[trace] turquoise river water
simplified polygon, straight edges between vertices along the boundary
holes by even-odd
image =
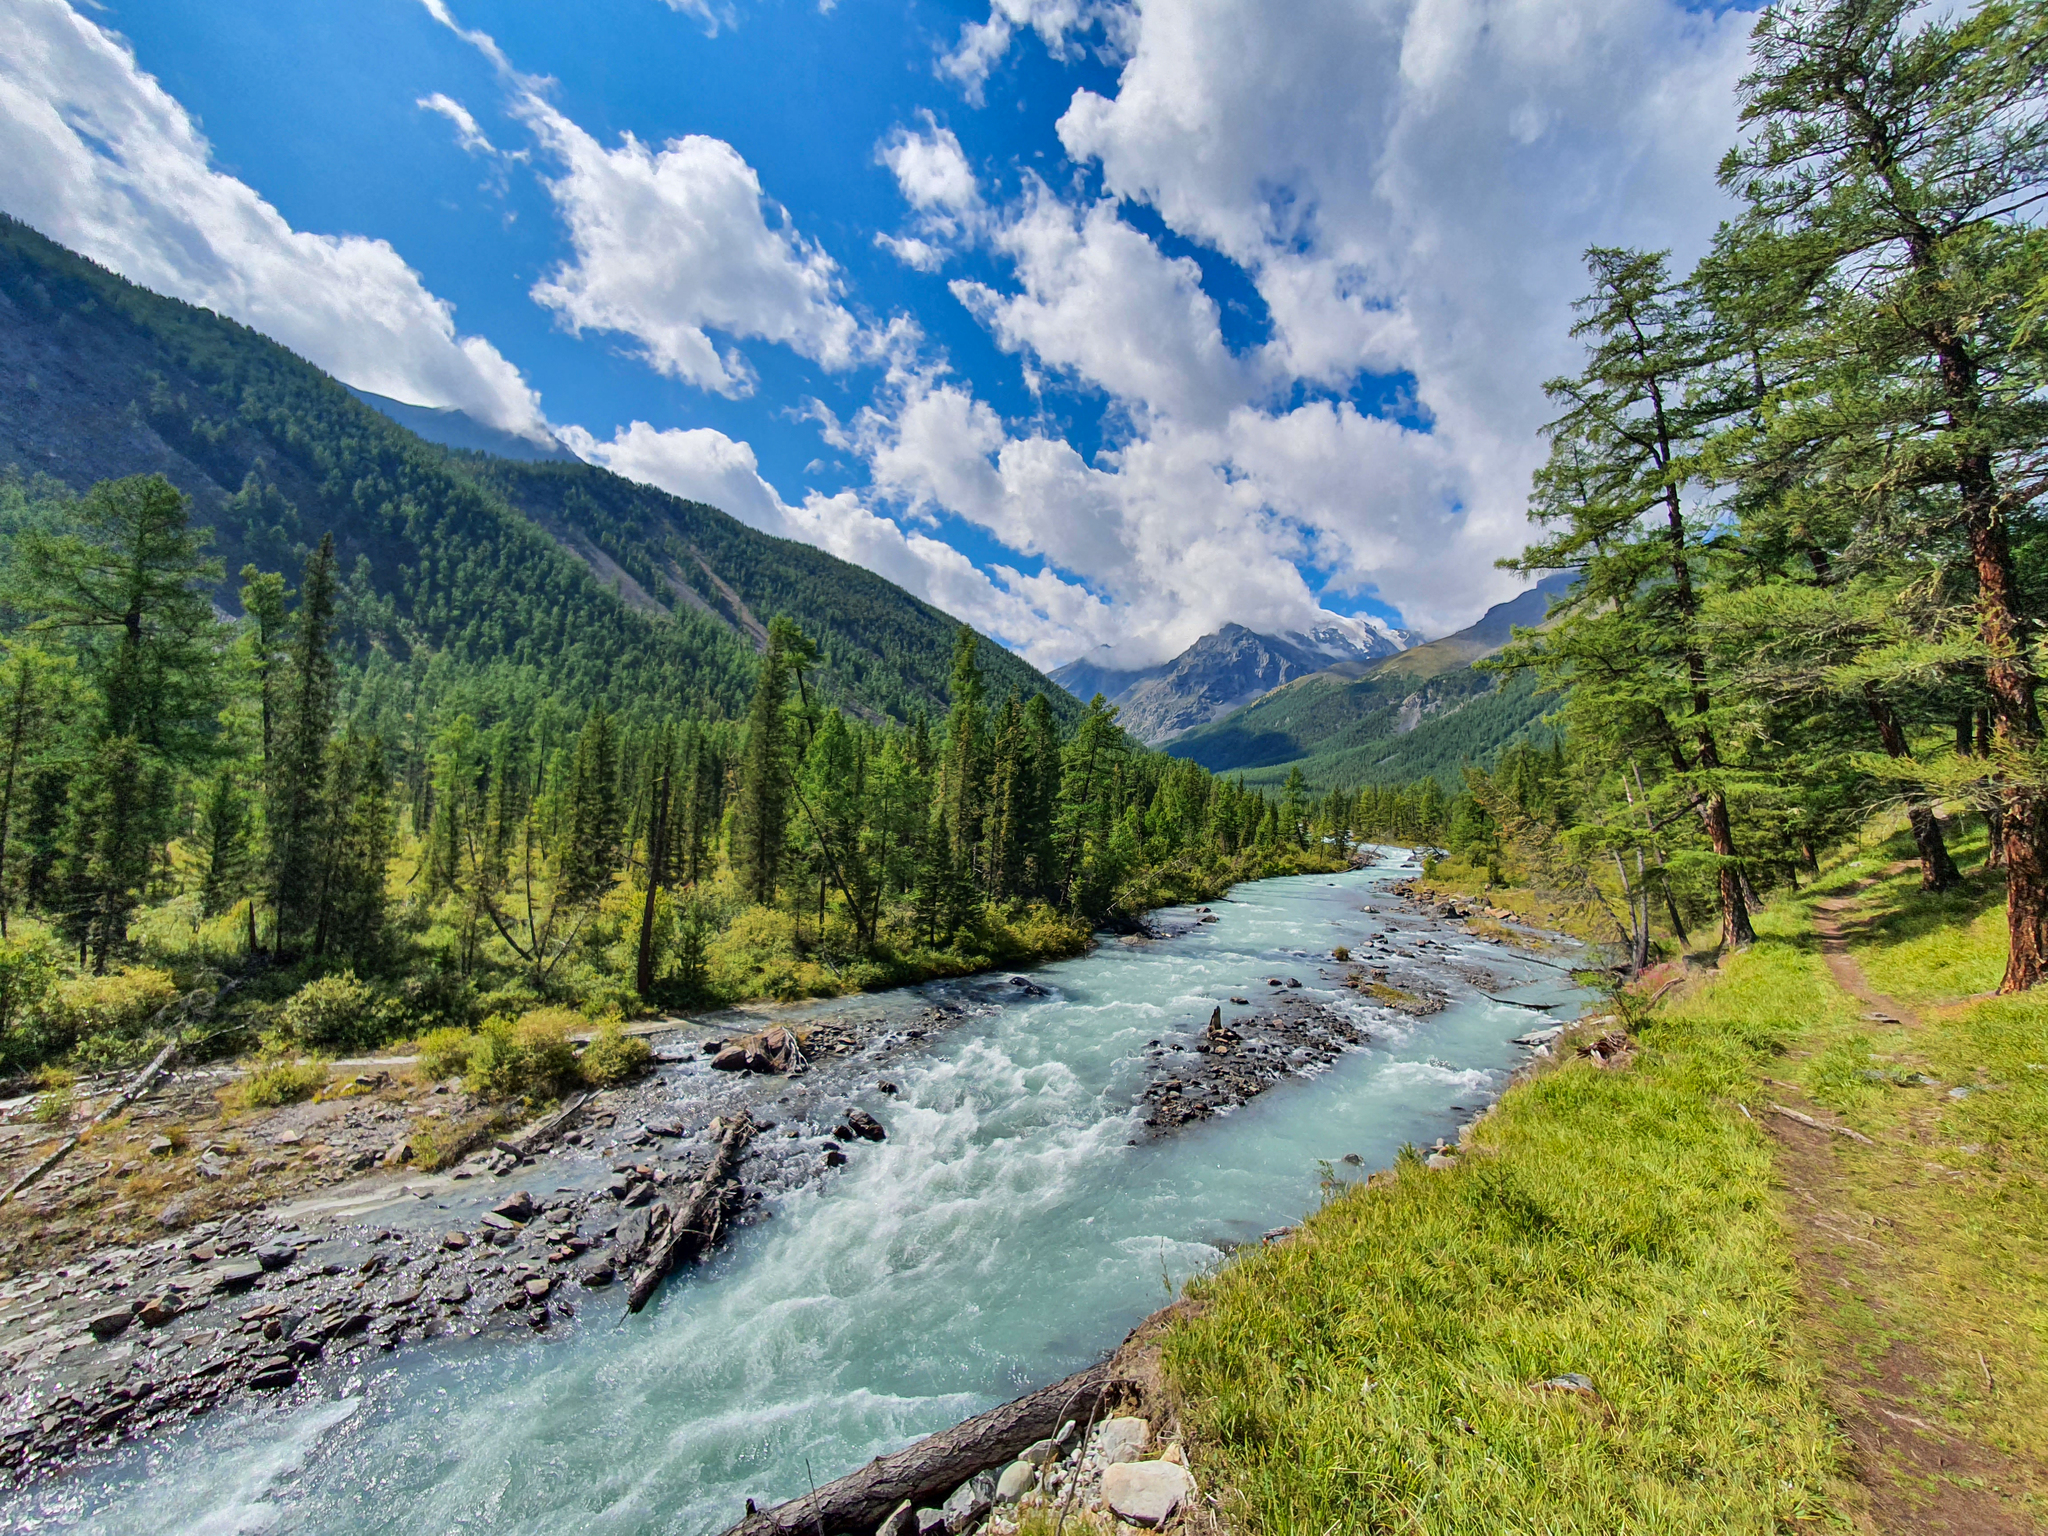
[[[0,1529],[165,1535],[273,1530],[324,1536],[388,1533],[713,1533],[737,1519],[750,1495],[765,1505],[1097,1359],[1186,1278],[1316,1205],[1325,1164],[1356,1174],[1390,1163],[1399,1145],[1453,1135],[1527,1054],[1511,1038],[1577,1011],[1562,970],[1444,932],[1422,954],[1465,954],[1501,979],[1497,994],[1554,1008],[1547,1016],[1493,1000],[1444,971],[1450,1007],[1420,1020],[1374,1010],[1318,975],[1316,959],[1383,929],[1384,888],[1404,852],[1373,869],[1244,885],[1214,908],[1222,920],[1171,940],[1098,949],[1032,973],[1050,996],[1010,996],[888,1064],[900,1095],[875,1102],[890,1135],[820,1185],[779,1200],[770,1219],[744,1227],[708,1266],[670,1281],[649,1311],[621,1326],[597,1303],[548,1339],[417,1345],[297,1410],[236,1409],[0,1506]],[[1204,1023],[1212,1005],[1282,969],[1367,1019],[1374,1038],[1314,1078],[1285,1080],[1240,1109],[1162,1140],[1133,1142],[1148,1041]],[[535,1190],[590,1172],[563,1164],[520,1175]],[[958,985],[921,988],[902,1004],[970,993]]]

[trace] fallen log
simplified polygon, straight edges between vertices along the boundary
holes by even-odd
[[[744,1109],[734,1121],[713,1121],[719,1140],[711,1162],[669,1214],[666,1230],[634,1275],[628,1294],[628,1314],[636,1313],[644,1307],[662,1280],[679,1263],[694,1260],[714,1244],[722,1223],[729,1184],[743,1150],[756,1128]]]
[[[1123,1381],[1112,1362],[1104,1362],[885,1456],[798,1499],[765,1511],[751,1512],[723,1536],[814,1536],[818,1530],[873,1532],[898,1505],[935,1506],[975,1474],[1010,1462],[1037,1440],[1053,1437],[1067,1420],[1086,1421]]]
[[[0,1205],[5,1205],[36,1183],[79,1145],[87,1133],[113,1118],[154,1086],[174,1061],[181,1047],[181,1041],[174,1035],[158,1054],[129,1084],[94,1115],[85,1131],[68,1136],[59,1145],[20,1176],[0,1197]]]

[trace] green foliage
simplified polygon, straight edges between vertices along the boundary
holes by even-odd
[[[531,1011],[515,1021],[503,1015],[492,1016],[479,1026],[470,1045],[464,1085],[472,1092],[484,1098],[538,1101],[558,1097],[579,1081],[576,1054],[568,1038],[569,1029],[585,1024],[581,1016],[563,1008]]]
[[[280,1061],[261,1064],[251,1071],[237,1086],[236,1096],[244,1107],[253,1109],[274,1108],[311,1099],[327,1084],[330,1074],[325,1063]]]
[[[383,1043],[389,1023],[389,1015],[372,988],[358,979],[351,971],[309,981],[284,1004],[277,1017],[282,1036],[293,1044],[323,1050],[367,1048]]]
[[[642,1038],[625,1035],[617,1021],[605,1021],[577,1059],[578,1070],[586,1083],[595,1088],[609,1087],[637,1078],[650,1068],[653,1058],[652,1047]]]
[[[427,1080],[436,1081],[465,1075],[469,1070],[472,1053],[477,1037],[476,1032],[464,1026],[442,1026],[425,1032],[418,1040],[417,1067],[420,1076]]]

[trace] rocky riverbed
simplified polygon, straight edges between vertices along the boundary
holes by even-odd
[[[714,1120],[747,1113],[755,1126],[724,1206],[727,1229],[772,1217],[775,1199],[831,1176],[889,1133],[892,1065],[967,1021],[1044,992],[1029,977],[990,978],[885,1005],[854,1001],[673,1022],[652,1035],[658,1070],[640,1083],[592,1094],[522,1130],[451,1083],[417,1083],[404,1063],[368,1064],[340,1097],[251,1117],[222,1110],[219,1072],[185,1072],[133,1114],[109,1147],[90,1141],[36,1199],[47,1222],[76,1221],[86,1194],[119,1205],[113,1241],[83,1222],[41,1266],[24,1237],[0,1290],[0,1442],[11,1481],[32,1481],[242,1396],[306,1400],[388,1352],[433,1339],[549,1335],[594,1308],[608,1320],[625,1313],[623,1282],[659,1235],[662,1211],[711,1159]],[[1145,1139],[1233,1109],[1291,1077],[1312,1076],[1371,1040],[1372,1020],[1440,1007],[1447,974],[1485,989],[1493,977],[1442,947],[1454,918],[1380,892],[1367,908],[1379,930],[1348,962],[1297,951],[1254,992],[1221,997],[1145,1047],[1146,1076],[1130,1124]],[[407,1146],[492,1117],[488,1135],[458,1167],[426,1175],[406,1163]],[[1213,913],[1122,940],[1161,944]]]

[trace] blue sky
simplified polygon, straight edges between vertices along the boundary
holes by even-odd
[[[1544,377],[1571,364],[1564,330],[1587,243],[1701,247],[1719,213],[1711,167],[1730,136],[1746,19],[1649,0],[1615,0],[1597,14],[1562,0],[1128,3],[1117,0],[728,0],[359,0],[344,8],[185,0],[72,8],[62,0],[14,0],[0,20],[0,206],[145,284],[236,314],[354,384],[565,439],[586,457],[872,566],[1049,666],[1107,643],[1134,661],[1168,654],[1226,620],[1282,629],[1334,610],[1444,632],[1515,589],[1491,561],[1519,547]],[[1647,56],[1663,61],[1655,98],[1612,88]]]

